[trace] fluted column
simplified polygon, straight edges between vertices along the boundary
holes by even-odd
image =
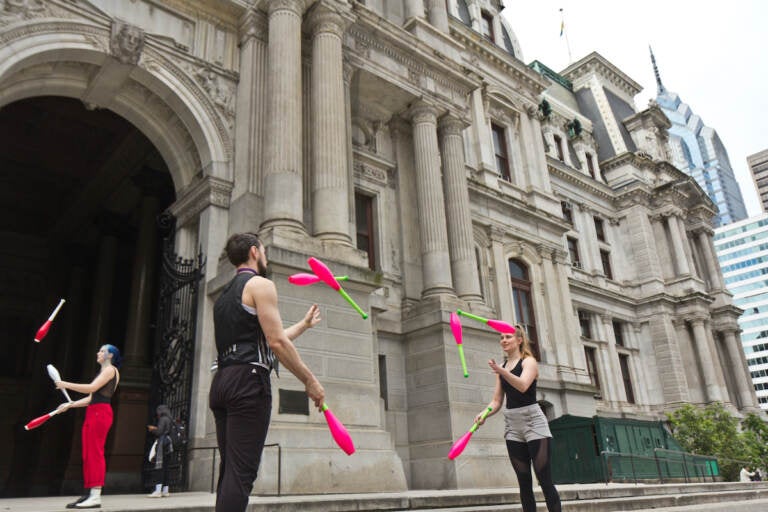
[[[454,288],[458,296],[467,301],[479,301],[481,297],[474,249],[472,224],[466,176],[462,134],[463,122],[453,116],[447,115],[440,119],[440,144],[443,161],[443,181],[445,196],[447,227],[451,268],[454,281]]]
[[[677,276],[690,274],[690,269],[683,245],[682,235],[675,215],[670,215],[665,218],[672,242],[676,264]]]
[[[449,30],[448,17],[446,5],[446,0],[426,0],[428,11],[428,17],[429,23],[439,30],[447,34]]]
[[[620,367],[619,358],[615,342],[615,334],[613,328],[613,318],[609,315],[600,315],[603,325],[607,347],[607,356],[608,364],[606,368],[606,372],[610,378],[610,384],[614,389],[612,394],[616,401],[623,402],[627,401],[626,393]]]
[[[342,16],[319,3],[308,19],[312,35],[312,70],[311,74],[312,126],[312,153],[313,164],[312,187],[312,203],[314,234],[323,239],[351,244],[349,232],[349,208],[348,189],[345,93],[343,73],[342,42],[346,21]]]
[[[698,318],[691,319],[696,350],[701,364],[707,399],[708,402],[719,401],[723,400],[719,383],[715,371],[715,365],[704,324],[704,319]]]
[[[424,18],[424,0],[405,0],[405,18],[406,20],[413,17]]]
[[[736,384],[741,408],[750,407],[748,408],[756,407],[754,393],[751,376],[746,362],[742,346],[735,330],[733,330],[723,332],[724,341],[730,360],[730,372]]]
[[[424,287],[422,293],[422,297],[446,293],[453,293],[451,268],[448,247],[444,196],[441,182],[440,161],[436,126],[437,122],[437,109],[421,100],[411,108],[411,117],[413,126],[414,154],[419,212],[419,224],[421,239],[421,249]]]
[[[706,231],[702,230],[697,233],[699,245],[702,250],[710,280],[710,285],[712,289],[723,289],[723,283],[720,276],[720,271],[712,245],[712,239]]]
[[[266,126],[267,134],[265,147],[264,220],[262,227],[291,227],[303,230],[302,191],[302,104],[301,29],[304,0],[269,0],[268,11],[269,38],[268,45],[268,93]]]

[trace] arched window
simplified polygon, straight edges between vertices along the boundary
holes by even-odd
[[[520,261],[515,259],[509,259],[510,282],[512,293],[513,304],[515,311],[516,322],[523,326],[527,333],[531,343],[531,348],[536,358],[540,360],[538,337],[532,299],[532,286],[529,276],[528,267]]]

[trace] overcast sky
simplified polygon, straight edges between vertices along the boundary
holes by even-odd
[[[647,46],[652,45],[665,89],[677,93],[706,124],[717,131],[727,151],[750,216],[758,214],[761,210],[746,161],[747,156],[768,148],[768,61],[766,37],[768,22],[768,0],[733,0],[729,2],[715,2],[687,0],[647,0],[640,2],[601,0],[504,0],[506,8],[503,12],[517,37],[527,64],[536,58],[557,72],[570,64],[566,36],[560,37],[561,7],[565,21],[565,32],[574,62],[595,50],[641,85],[644,90],[634,99],[638,109],[643,109],[656,94],[656,84]]]

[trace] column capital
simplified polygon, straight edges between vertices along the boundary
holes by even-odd
[[[307,16],[307,26],[313,37],[325,33],[336,35],[337,37],[342,38],[347,28],[354,20],[349,12],[343,12],[334,6],[329,5],[327,2],[320,1],[313,6]]]
[[[461,135],[461,131],[469,125],[465,121],[456,115],[451,113],[449,113],[442,116],[438,121],[438,127],[441,133],[445,135]]]
[[[266,16],[263,12],[256,9],[248,9],[239,20],[238,32],[239,34],[239,42],[241,45],[252,38],[257,38],[267,42],[268,26]]]
[[[352,79],[356,72],[358,72],[359,68],[352,64],[348,58],[344,56],[342,61],[342,65],[343,79],[345,86],[350,86]]]
[[[440,112],[437,107],[423,100],[418,100],[412,104],[408,110],[408,115],[414,124],[428,123],[433,124],[437,124],[437,118]]]
[[[196,218],[203,210],[209,206],[217,206],[223,208],[228,208],[230,203],[230,198],[233,187],[231,182],[211,176],[206,176],[196,182],[189,185],[179,194],[177,199],[169,208],[170,213],[176,217],[178,227],[184,226],[189,221]]]
[[[267,11],[270,16],[281,11],[288,11],[298,16],[302,16],[307,7],[307,0],[267,0]]]

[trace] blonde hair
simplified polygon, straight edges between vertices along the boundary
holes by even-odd
[[[530,341],[524,328],[519,324],[514,324],[515,331],[515,335],[521,337],[523,341],[520,346],[521,360],[527,357],[531,357],[535,358],[534,354],[530,346]]]

